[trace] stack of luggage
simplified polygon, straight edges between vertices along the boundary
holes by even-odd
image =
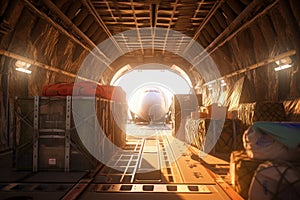
[[[230,167],[231,182],[236,191],[240,193],[243,198],[248,199],[300,199],[300,127],[300,123],[261,122],[255,122],[251,127],[244,132],[243,139],[244,151],[233,151],[231,154]]]
[[[240,119],[245,125],[249,126],[253,124],[254,122],[263,121],[286,121],[287,119],[285,109],[283,103],[279,102],[255,102],[253,103],[244,103],[240,104],[237,111],[238,111],[238,119]]]

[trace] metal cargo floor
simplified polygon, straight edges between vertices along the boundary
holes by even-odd
[[[18,196],[30,199],[63,199],[67,200],[72,199],[141,199],[201,199],[241,199],[224,181],[220,176],[225,175],[229,165],[228,161],[209,155],[202,158],[198,156],[200,152],[196,149],[188,146],[183,142],[173,137],[169,126],[159,125],[155,126],[151,125],[140,125],[129,124],[127,128],[127,144],[123,151],[115,153],[107,165],[100,165],[94,171],[88,172],[39,172],[35,173],[10,171],[14,176],[0,180],[0,199],[5,199]],[[179,152],[180,156],[176,158]]]

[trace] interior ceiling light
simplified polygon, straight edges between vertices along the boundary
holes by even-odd
[[[282,59],[275,61],[276,65],[277,63],[277,67],[273,69],[276,71],[278,71],[292,67],[292,61],[290,57],[287,57]]]
[[[287,64],[285,65],[279,66],[273,69],[276,71],[278,71],[292,67],[292,65],[291,64]]]
[[[226,86],[227,85],[225,81],[222,79],[221,82],[221,86]]]
[[[76,11],[75,16],[76,16],[81,12],[82,8],[80,8]]]
[[[209,84],[208,86],[207,84],[208,90],[212,90],[213,88],[212,89],[212,84]]]
[[[18,60],[17,60],[15,64],[16,68],[15,68],[16,70],[24,73],[31,74],[32,72],[33,71],[29,70],[29,68],[31,65],[31,64]]]

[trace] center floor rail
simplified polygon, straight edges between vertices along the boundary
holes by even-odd
[[[206,168],[209,165],[204,165],[199,156],[199,150],[197,152],[185,143],[173,137],[170,130],[165,127],[162,128],[150,126],[140,126],[134,125],[137,127],[130,126],[129,131],[127,145],[124,151],[116,154],[112,159],[110,164],[111,168],[106,166],[102,169],[88,189],[80,199],[98,198],[109,199],[119,198],[126,199],[138,198],[149,199],[210,199],[241,199],[233,190],[229,190],[225,182],[222,182],[220,176],[214,176],[212,171]]]
[[[141,199],[147,200],[148,199],[162,200],[171,199],[181,200],[208,199],[206,200],[219,199],[225,200],[234,199],[242,199],[238,194],[234,192],[230,186],[224,182],[223,178],[215,173],[219,166],[229,164],[225,161],[220,162],[216,157],[209,155],[205,158],[199,157],[199,150],[189,146],[185,143],[172,136],[171,130],[163,126],[162,128],[150,126],[146,127],[135,126],[136,127],[131,126],[128,133],[132,133],[136,130],[136,135],[128,135],[126,145],[123,149],[115,153],[106,166],[101,164],[94,170],[90,172],[76,173],[67,173],[63,172],[65,177],[73,178],[64,180],[62,176],[54,176],[57,178],[51,182],[53,176],[49,176],[45,179],[40,177],[43,172],[39,172],[32,177],[30,175],[18,183],[14,182],[0,184],[0,200],[2,195],[5,198],[17,195],[21,196],[23,195],[32,197],[35,199],[60,199],[64,200],[87,199],[120,199],[124,200]],[[45,176],[52,173],[44,172]],[[39,180],[49,180],[44,183]]]
[[[129,140],[124,150],[117,153],[113,156],[108,165],[104,167],[96,177],[96,181],[99,183],[103,182],[104,183],[183,183],[183,180],[178,169],[177,164],[172,162],[174,159],[170,145],[165,134],[169,134],[168,131],[156,129],[151,131],[151,135],[148,137],[143,136],[143,137],[138,136]]]

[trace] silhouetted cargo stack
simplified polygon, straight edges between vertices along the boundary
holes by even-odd
[[[224,123],[224,125],[220,135],[215,146],[215,151],[218,152],[224,152],[229,153],[234,150],[239,150],[243,149],[242,136],[244,131],[244,127],[241,122],[240,120],[234,120],[226,119]]]
[[[202,105],[202,95],[200,94],[196,95],[192,94],[177,94],[173,96],[173,98],[171,107],[171,111],[172,115],[171,117],[173,128],[173,134],[178,138],[184,140],[185,124],[186,121],[188,117],[190,117],[191,113],[197,109],[197,107]]]
[[[292,100],[287,100],[283,102],[284,107],[285,109],[286,115],[288,120],[291,121],[300,122],[300,98]]]
[[[203,132],[199,132],[200,128],[201,130],[200,126],[202,126],[206,123],[201,119],[189,119],[186,121],[185,128],[185,141],[186,143],[198,148],[199,149],[203,149],[202,146],[204,143],[203,138],[204,140]]]
[[[295,196],[290,196],[293,198],[288,198],[289,189],[286,190],[286,187],[293,187],[293,184],[300,181],[299,168],[292,167],[294,164],[299,165],[300,150],[299,146],[300,142],[300,123],[290,122],[256,122],[244,132],[243,139],[244,151],[235,151],[231,153],[230,164],[230,168],[231,182],[235,190],[247,199],[251,180],[252,180],[251,198],[249,199],[295,199]],[[297,185],[298,190],[300,185]],[[280,197],[275,195],[279,195],[280,192]],[[296,199],[299,199],[298,195]],[[285,194],[286,196],[282,198]]]
[[[42,170],[63,170],[67,171],[72,170],[84,170],[94,168],[97,162],[87,151],[83,146],[76,132],[72,118],[72,113],[71,109],[72,105],[72,101],[71,97],[36,97],[32,98],[16,98],[16,107],[18,114],[16,119],[18,127],[15,134],[18,135],[19,141],[17,144],[16,155],[16,167],[20,170],[31,170],[35,171]],[[94,128],[98,118],[88,118],[86,122],[90,124],[90,130],[86,130],[88,134]],[[82,98],[81,102],[89,102],[94,101],[89,98]],[[100,106],[100,99],[97,99],[95,105]]]
[[[114,144],[121,148],[125,146],[126,142],[126,133],[127,113],[127,104],[126,104],[122,102],[115,102],[111,101],[110,104],[111,106],[109,118],[110,118],[109,122],[111,123],[110,126],[112,129],[113,130],[109,130],[113,132],[113,138]]]
[[[249,190],[249,200],[264,199],[264,200],[279,199],[290,199],[288,200],[300,199],[300,166],[296,167],[290,163],[284,162],[269,162],[269,161],[259,165],[252,180]]]
[[[249,187],[253,176],[259,164],[260,164],[264,161],[256,160],[252,159],[248,157],[245,151],[241,150],[242,151],[234,151],[231,153],[230,160],[230,169],[231,183],[233,187],[243,198],[247,199]]]
[[[127,104],[124,102],[123,93],[117,97],[106,99],[97,97],[81,96],[60,96],[25,98],[17,98],[15,108],[17,114],[16,119],[17,128],[16,129],[17,140],[16,155],[16,167],[20,170],[34,170],[32,171],[45,170],[67,171],[74,170],[89,170],[94,168],[98,162],[93,155],[99,156],[110,153],[112,153],[114,146],[104,142],[103,137],[106,137],[118,147],[122,147],[126,144],[125,128],[127,120]],[[110,89],[106,97],[110,96],[112,90]],[[99,133],[103,130],[103,136]]]
[[[257,102],[253,103],[243,103],[239,105],[238,112],[238,117],[244,124],[248,125],[252,125],[254,122],[259,121],[286,121],[286,116],[283,104],[278,102]]]
[[[224,153],[224,152],[229,153],[234,150],[238,150],[243,149],[242,136],[244,131],[244,127],[240,120],[232,120],[228,119],[224,120],[199,119],[199,120],[188,119],[185,126],[186,130],[185,141],[190,144],[202,150],[206,150],[209,148],[209,144],[214,145],[213,151],[217,152]],[[218,138],[218,133],[220,135]]]

